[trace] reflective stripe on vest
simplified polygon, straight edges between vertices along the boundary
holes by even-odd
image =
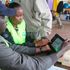
[[[25,25],[25,21],[23,19],[21,23],[17,25],[17,27],[18,31],[15,30],[15,29],[9,20],[7,22],[7,28],[9,32],[10,32],[12,37],[15,44],[21,44],[25,43],[26,35],[25,27],[27,27]]]

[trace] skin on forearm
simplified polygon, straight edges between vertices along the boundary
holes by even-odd
[[[36,48],[36,53],[40,53],[41,52],[40,48]]]
[[[51,48],[47,45],[39,48],[36,48],[36,53],[39,53],[47,51],[45,52],[50,51],[51,51]]]
[[[42,40],[38,40],[34,42],[36,47],[42,47],[48,44],[49,40],[47,39],[40,39]]]

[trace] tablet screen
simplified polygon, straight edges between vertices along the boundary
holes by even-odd
[[[56,51],[60,50],[63,43],[63,41],[61,39],[57,38],[56,39],[51,45],[54,49],[55,48]]]
[[[61,49],[63,44],[65,40],[60,36],[58,34],[54,34],[56,35],[51,39],[51,43],[49,43],[50,48],[51,48],[56,52],[57,52]]]

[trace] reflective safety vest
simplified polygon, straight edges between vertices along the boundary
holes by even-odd
[[[8,19],[7,24],[7,28],[11,35],[15,44],[21,44],[25,43],[26,39],[26,33],[25,29],[26,25],[24,20],[23,19],[21,23],[17,25],[17,32],[10,21]]]

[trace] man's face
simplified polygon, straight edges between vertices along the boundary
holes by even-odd
[[[4,16],[0,14],[0,18],[4,19],[5,17]]]
[[[21,22],[23,18],[23,10],[20,6],[19,8],[17,8],[15,19],[16,21]]]
[[[10,17],[12,21],[16,23],[16,25],[20,23],[23,19],[23,9],[21,7],[17,7],[19,8],[16,8],[16,15],[12,17]]]
[[[6,26],[5,22],[4,17],[0,16],[0,34],[5,31],[6,27]]]

